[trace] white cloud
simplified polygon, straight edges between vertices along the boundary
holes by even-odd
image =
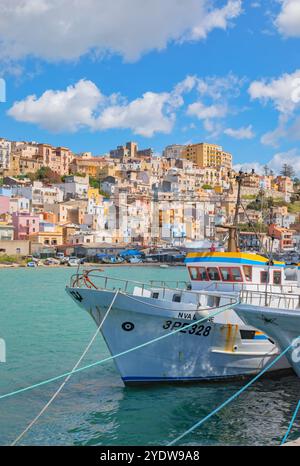
[[[272,78],[268,80],[264,79],[259,81],[255,81],[250,84],[248,91],[252,99],[257,99],[263,103],[271,102],[276,110],[279,112],[279,120],[277,128],[264,134],[261,139],[261,142],[266,145],[270,145],[274,147],[278,147],[278,141],[287,135],[287,126],[290,120],[294,118],[300,107],[300,68],[291,74],[286,73],[277,78]]]
[[[287,132],[286,125],[288,121],[288,117],[284,114],[279,115],[279,121],[278,125],[275,129],[264,134],[261,138],[261,143],[265,145],[269,145],[274,147],[278,147],[279,145],[279,140],[286,136]]]
[[[290,74],[286,73],[276,79],[277,78],[270,79],[269,81],[265,80],[255,81],[250,84],[248,91],[252,99],[258,99],[263,102],[271,101],[279,112],[284,113],[291,113],[300,105],[300,69]]]
[[[227,114],[227,110],[226,106],[220,105],[215,104],[207,106],[205,105],[201,102],[196,102],[194,103],[189,105],[187,110],[187,114],[190,116],[194,116],[198,118],[199,120],[203,120],[219,118],[223,118]]]
[[[287,37],[300,37],[300,4],[299,0],[281,0],[282,5],[281,10],[275,21],[275,25],[277,26],[279,32],[283,35]]]
[[[142,54],[154,49],[163,50],[169,42],[180,42],[204,39],[215,28],[226,30],[233,19],[238,17],[242,10],[242,0],[223,0],[221,7],[214,6],[217,2],[206,0],[113,0],[85,0],[84,4],[77,0],[1,0],[0,31],[0,60],[11,59],[15,60],[29,56],[35,56],[49,61],[66,60],[74,60],[87,53],[92,52],[97,54],[112,53],[120,54],[128,61],[133,61],[139,58]]]
[[[207,78],[208,87],[206,97],[203,87],[204,80],[196,76],[188,76],[178,83],[170,91],[157,93],[148,91],[131,101],[117,93],[106,97],[93,82],[83,79],[64,90],[47,90],[41,96],[31,95],[20,101],[14,103],[8,111],[9,115],[19,121],[33,123],[53,132],[73,132],[83,128],[95,131],[103,131],[109,129],[130,129],[133,133],[147,137],[151,137],[156,133],[171,133],[176,119],[176,111],[185,104],[184,96],[194,90],[204,99],[208,96],[213,103],[206,104],[199,100],[189,105],[185,111],[189,115],[201,120],[206,131],[216,136],[222,133],[223,129],[220,121],[228,114],[227,100],[231,90],[230,81],[234,87],[239,79],[234,77],[214,78]],[[201,90],[198,89],[200,83]]]
[[[225,97],[227,99],[237,97],[239,96],[241,88],[246,80],[237,76],[230,72],[229,74],[223,77],[211,76],[197,80],[197,89],[200,95],[209,97],[214,100],[218,100]]]
[[[117,128],[124,129],[131,129],[134,134],[138,134],[147,137],[152,137],[156,132],[165,133],[171,133],[175,119],[175,114],[168,111],[165,106],[169,103],[170,94],[166,93],[160,93],[146,92],[142,97],[134,100],[126,105],[118,105],[107,107],[95,121],[95,129],[101,129],[101,130]]]
[[[204,78],[194,77],[193,87],[197,89],[198,99],[189,105],[186,112],[188,116],[195,117],[203,121],[203,128],[209,133],[210,137],[218,137],[224,130],[222,119],[224,119],[229,113],[233,113],[235,111],[230,104],[231,99],[236,98],[240,95],[240,90],[246,80],[237,76],[230,72],[225,76],[208,76]]]
[[[93,113],[105,99],[98,88],[92,81],[81,80],[73,86],[68,86],[65,91],[59,91],[47,90],[38,98],[34,95],[29,95],[26,99],[14,103],[12,107],[8,110],[8,115],[19,121],[37,124],[43,128],[47,129],[54,132],[73,132],[84,126],[92,126],[94,118]]]
[[[269,167],[274,170],[275,173],[279,173],[282,168],[283,164],[287,164],[292,166],[295,172],[299,177],[300,173],[300,156],[299,149],[294,148],[288,151],[275,154],[268,164]]]
[[[47,90],[39,97],[31,95],[21,101],[17,102],[8,110],[8,114],[18,121],[34,123],[52,132],[74,132],[83,127],[93,130],[103,130],[115,128],[126,129],[131,129],[133,133],[148,137],[153,136],[155,132],[168,133],[172,130],[175,119],[173,100],[170,93],[162,93],[146,92],[141,97],[128,102],[122,96],[115,94],[104,96],[93,82],[85,80],[80,80],[73,86],[68,86],[66,90],[59,91]]]
[[[253,168],[257,174],[264,174],[264,166],[266,165],[274,171],[275,175],[279,175],[282,168],[285,163],[292,166],[295,172],[296,176],[300,177],[300,154],[299,149],[294,148],[288,151],[276,153],[270,161],[264,164],[256,161],[248,163],[234,165],[234,169],[237,171],[241,170],[241,169],[245,171],[249,171]]]
[[[263,170],[263,165],[258,162],[254,162],[248,162],[236,164],[233,167],[236,172],[238,172],[241,170],[245,172],[251,172],[252,169],[254,169],[255,173],[262,175],[264,171]]]
[[[252,128],[252,125],[248,125],[247,127],[243,127],[236,129],[228,128],[224,130],[224,133],[227,135],[232,137],[236,139],[251,139],[255,137],[255,135]]]

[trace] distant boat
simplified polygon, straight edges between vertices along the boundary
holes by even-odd
[[[160,268],[167,268],[170,266],[166,264],[162,264],[161,263]]]
[[[129,258],[128,257],[128,262],[131,263],[140,263],[142,262],[142,258],[139,256],[133,256]]]

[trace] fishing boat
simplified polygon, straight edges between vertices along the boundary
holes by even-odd
[[[286,294],[261,293],[252,292],[243,297],[243,301],[235,308],[238,314],[247,325],[252,325],[264,332],[275,342],[282,352],[289,348],[286,354],[287,359],[299,378],[300,376],[300,295],[284,293]],[[259,305],[253,304],[253,300],[256,302],[259,298],[264,305]]]
[[[158,338],[159,340],[115,359],[116,366],[125,384],[147,382],[198,381],[228,379],[256,374],[268,364],[280,353],[273,340],[253,326],[245,323],[234,310],[242,291],[261,290],[267,286],[269,290],[283,290],[290,291],[298,284],[284,278],[284,264],[279,263],[270,266],[267,259],[256,254],[211,252],[187,254],[186,264],[190,277],[190,281],[173,283],[153,281],[148,283],[143,283],[117,279],[89,271],[74,275],[67,291],[74,301],[91,315],[98,327],[101,323],[118,289],[118,293],[113,306],[102,325],[101,332],[112,355],[116,355]],[[287,359],[283,358],[271,368],[275,371],[290,367]],[[206,316],[208,321],[193,326],[185,331],[187,325]],[[270,268],[274,283],[265,283],[265,273]],[[168,338],[160,339],[164,335],[180,328],[182,330]],[[221,311],[211,318],[216,309]]]
[[[92,271],[84,271],[73,276],[66,291],[77,304],[91,315],[102,334],[124,383],[128,384],[162,382],[211,381],[254,375],[258,373],[273,361],[281,351],[273,340],[254,325],[246,323],[235,311],[244,293],[257,291],[258,297],[251,303],[260,306],[260,293],[292,293],[298,289],[298,282],[285,273],[286,267],[283,262],[277,262],[255,253],[243,253],[238,250],[237,244],[236,225],[226,227],[229,231],[227,251],[191,252],[187,254],[185,262],[189,276],[189,281],[175,283],[154,281],[145,283],[117,279],[101,275]],[[284,356],[272,366],[271,371],[286,369],[291,366]]]

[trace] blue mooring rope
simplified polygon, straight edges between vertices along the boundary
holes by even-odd
[[[293,343],[292,343],[283,351],[269,364],[258,374],[252,379],[243,387],[230,397],[224,402],[212,411],[212,412],[196,423],[190,428],[171,442],[166,445],[170,446],[175,445],[177,442],[196,429],[209,419],[216,414],[241,394],[255,382],[267,371],[283,356],[293,347]],[[300,407],[300,401],[299,403],[299,409]]]
[[[299,401],[293,415],[286,433],[283,439],[282,440],[281,445],[283,445],[286,441],[291,431],[296,418],[298,413],[300,409],[300,399]]]

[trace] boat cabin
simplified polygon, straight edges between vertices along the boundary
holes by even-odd
[[[297,269],[291,270],[287,273],[287,267],[284,262],[274,261],[270,263],[269,259],[254,253],[230,252],[213,252],[197,253],[188,254],[185,261],[189,275],[192,289],[216,289],[224,291],[233,291],[243,289],[251,289],[261,291],[272,289],[280,291],[284,288],[289,287],[297,287]]]

